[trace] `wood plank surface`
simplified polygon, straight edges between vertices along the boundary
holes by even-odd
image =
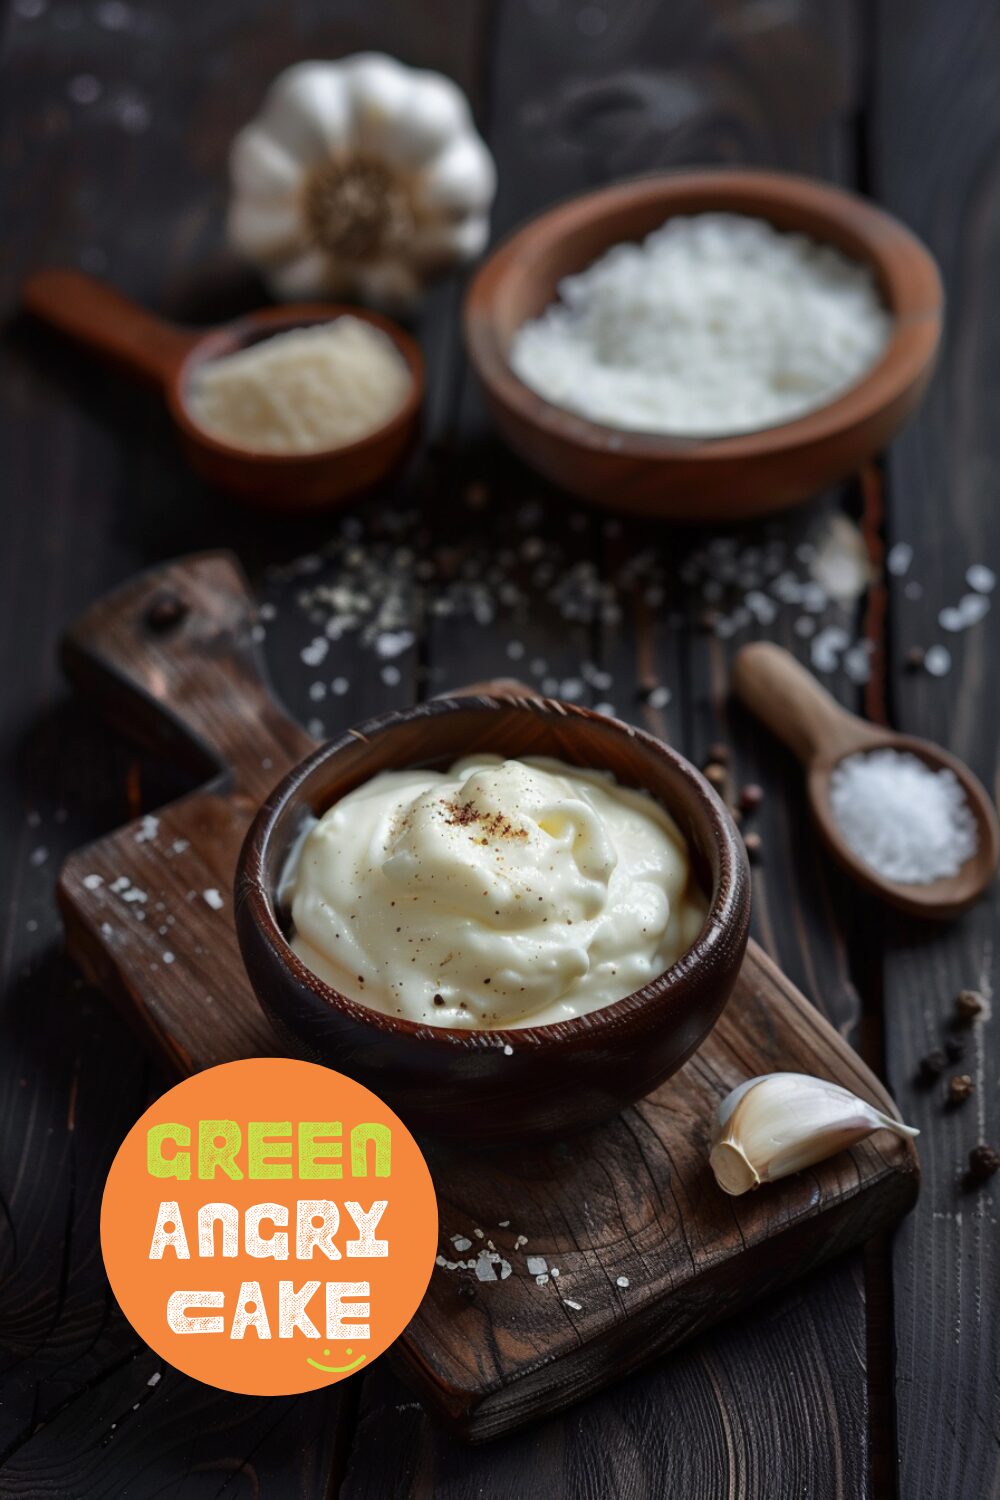
[[[1000,450],[995,417],[1000,355],[991,305],[1000,250],[1000,93],[1000,17],[995,6],[970,0],[946,10],[927,2],[905,7],[891,2],[878,5],[873,189],[926,239],[941,263],[949,299],[946,340],[940,367],[919,422],[894,445],[887,466],[887,539],[911,544],[915,553],[907,577],[892,580],[889,689],[895,721],[902,730],[940,740],[969,762],[996,795],[1000,744],[1000,698],[997,689],[1000,618],[995,607],[982,623],[957,635],[941,629],[938,613],[969,590],[964,575],[970,564],[985,564],[1000,574],[1000,541],[995,496]],[[885,934],[885,1008],[888,1072],[909,1119],[921,1126],[925,1183],[917,1209],[896,1238],[893,1266],[896,1419],[899,1439],[899,1493],[908,1500],[955,1500],[1000,1494],[1000,1306],[996,1294],[1000,1246],[1000,1177],[977,1191],[962,1185],[967,1153],[978,1141],[1000,1142],[1000,1034],[995,1018],[958,1033],[965,1055],[946,1072],[969,1072],[976,1084],[974,1099],[951,1112],[943,1106],[943,1084],[921,1089],[914,1082],[921,1057],[944,1042],[957,991],[968,986],[990,997],[998,983],[1000,900],[995,884],[989,898],[945,932],[931,935],[899,920]],[[952,669],[942,680],[905,671],[907,649],[944,643],[952,655]]]

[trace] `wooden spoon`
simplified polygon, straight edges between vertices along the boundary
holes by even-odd
[[[404,456],[416,435],[424,388],[424,364],[417,344],[396,324],[366,309],[329,304],[305,304],[263,309],[211,330],[188,330],[155,317],[104,283],[73,269],[46,269],[33,274],[22,289],[25,309],[138,379],[160,389],[193,466],[212,483],[259,508],[286,511],[310,511],[348,498],[384,479]],[[345,313],[370,323],[389,337],[407,362],[412,378],[410,391],[401,409],[383,425],[360,440],[336,448],[301,454],[277,454],[242,448],[220,440],[198,426],[190,414],[186,397],[194,371],[203,361],[227,355],[277,333],[330,320]]]
[[[732,681],[737,696],[790,748],[806,768],[808,790],[812,811],[820,832],[834,858],[864,888],[911,915],[936,919],[950,918],[973,903],[993,878],[1000,856],[1000,829],[993,804],[984,787],[964,763],[935,744],[874,725],[844,710],[789,652],[772,644],[760,642],[742,647],[735,660]],[[978,826],[978,848],[955,875],[924,884],[906,884],[886,879],[861,860],[846,844],[834,819],[829,800],[829,781],[836,764],[850,754],[886,748],[912,754],[936,770],[949,768],[957,777]]]

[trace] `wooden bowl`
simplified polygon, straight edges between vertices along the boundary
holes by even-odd
[[[283,780],[260,810],[242,848],[236,876],[235,913],[240,946],[253,988],[270,1019],[300,1052],[366,1083],[414,1128],[467,1145],[494,1145],[560,1135],[608,1117],[655,1088],[693,1053],[718,1019],[737,977],[748,937],[750,880],[743,843],[724,805],[697,770],[676,752],[639,730],[575,706],[542,699],[501,699],[485,696],[438,700],[368,722],[318,750]],[[654,982],[601,1010],[553,1025],[505,1030],[461,1030],[423,1025],[377,1012],[333,990],[303,964],[286,941],[288,919],[275,898],[280,876],[302,826],[378,771],[415,765],[445,765],[474,752],[553,756],[571,763],[611,770],[623,784],[648,790],[674,817],[692,852],[694,870],[711,902],[705,924],[693,947]]]
[[[192,330],[161,320],[99,280],[72,269],[49,268],[32,274],[23,287],[24,308],[135,378],[156,388],[164,398],[191,464],[206,480],[258,509],[284,513],[319,510],[350,498],[384,480],[405,457],[417,436],[425,386],[424,364],[418,345],[397,323],[365,308],[336,304],[302,304],[260,309],[210,330]],[[353,443],[302,454],[278,454],[244,448],[214,437],[191,417],[187,395],[198,366],[279,333],[327,322],[345,314],[373,325],[390,339],[408,365],[412,383],[402,406],[387,422]]]
[[[257,310],[198,339],[166,381],[167,403],[191,464],[208,481],[256,507],[274,511],[304,512],[325,508],[369,490],[390,475],[410,451],[418,434],[425,382],[423,357],[415,341],[391,320],[362,307],[329,304],[306,304]],[[401,407],[386,422],[356,441],[334,448],[299,454],[249,452],[210,434],[191,417],[186,395],[200,364],[247,347],[277,333],[327,322],[344,314],[369,323],[388,336],[408,365],[412,384]]]
[[[541,215],[504,242],[483,265],[470,286],[465,311],[466,342],[496,424],[507,441],[531,466],[568,491],[613,509],[678,520],[736,520],[791,506],[850,473],[887,443],[916,407],[930,379],[941,329],[942,289],[936,264],[921,243],[893,217],[850,193],[802,177],[763,171],[701,170],[671,173],[624,183],[569,201]],[[752,433],[715,438],[650,435],[605,427],[549,403],[519,380],[506,356],[515,331],[556,299],[559,280],[586,268],[614,243],[640,240],[672,215],[723,210],[760,217],[782,230],[801,231],[871,265],[895,325],[886,351],[869,373],[835,400],[794,420]]]

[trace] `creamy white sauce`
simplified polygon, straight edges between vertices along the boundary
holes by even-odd
[[[647,794],[620,786],[611,776],[546,759],[511,761],[481,754],[459,761],[446,772],[416,769],[378,774],[330,808],[295,852],[283,886],[291,901],[294,949],[306,965],[340,992],[378,1011],[441,1027],[498,1028],[549,1024],[602,1008],[653,980],[690,948],[702,926],[708,903],[694,881],[685,841],[667,813]]]

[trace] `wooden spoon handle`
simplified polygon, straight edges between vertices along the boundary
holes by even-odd
[[[830,761],[883,740],[884,734],[841,707],[790,652],[771,643],[758,642],[745,645],[736,656],[732,673],[732,686],[737,695],[793,752],[805,766],[819,758]]]
[[[119,367],[149,383],[161,386],[175,374],[178,366],[201,336],[160,320],[106,284],[77,270],[52,268],[33,273],[24,284],[22,295],[23,306],[31,313]]]

